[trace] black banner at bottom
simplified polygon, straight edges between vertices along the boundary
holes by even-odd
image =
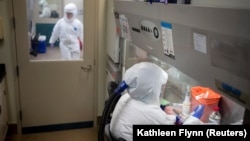
[[[133,128],[133,141],[141,140],[146,139],[156,139],[157,141],[161,140],[172,139],[176,139],[195,140],[200,139],[204,140],[208,140],[229,139],[234,139],[238,141],[243,141],[250,140],[250,138],[248,134],[250,134],[250,126],[248,125],[134,125]]]

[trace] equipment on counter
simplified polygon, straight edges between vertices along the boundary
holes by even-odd
[[[46,36],[44,35],[37,34],[35,35],[31,38],[31,47],[30,54],[34,56],[35,57],[36,57],[38,53],[46,53]]]
[[[213,109],[213,111],[209,116],[209,117],[208,123],[214,123],[218,125],[220,124],[221,119],[221,115],[219,111],[220,108],[217,106],[216,105]]]
[[[190,115],[186,117],[184,116],[185,117],[177,116],[176,126],[177,125],[196,125],[194,124],[200,125],[202,123],[201,120],[200,120],[204,113],[204,110],[205,106],[200,104],[201,105],[196,106],[191,114],[188,114]]]
[[[38,52],[38,48],[39,40],[38,42],[39,35],[35,35],[32,39],[31,37],[31,47],[30,54],[34,56],[35,58],[37,56]]]
[[[192,105],[191,107],[192,109],[196,106],[200,104],[203,104],[205,106],[204,109],[204,113],[201,118],[201,121],[205,123],[209,122],[208,121],[209,115],[212,113],[213,109],[214,106],[218,106],[219,101],[221,97],[222,96],[211,89],[207,87],[196,86],[191,88],[191,96],[192,94],[191,101]]]
[[[190,97],[189,88],[188,86],[187,89],[186,93],[185,98],[182,105],[182,114],[187,115],[191,114],[190,113],[191,107]]]

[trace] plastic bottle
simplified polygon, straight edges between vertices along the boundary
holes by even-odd
[[[209,121],[207,122],[212,123],[219,125],[221,121],[221,115],[219,111],[219,107],[217,106],[216,106],[213,108],[213,112],[209,115]]]
[[[182,114],[187,116],[188,115],[190,114],[191,105],[190,98],[189,88],[188,86],[187,90],[184,101],[183,100],[182,109]]]

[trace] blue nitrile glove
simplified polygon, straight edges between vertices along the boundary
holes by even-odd
[[[193,113],[194,112],[192,115],[192,116],[198,118],[199,120],[202,116],[204,111],[205,106],[203,105],[199,105],[194,109]]]
[[[183,123],[183,122],[179,116],[176,116],[176,120],[175,125],[182,125]]]
[[[129,87],[126,83],[125,81],[122,81],[114,91],[116,94],[120,94],[126,89]]]

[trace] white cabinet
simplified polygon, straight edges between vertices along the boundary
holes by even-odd
[[[119,36],[117,32],[114,14],[113,3],[113,1],[107,1],[107,22],[106,26],[107,30],[106,29],[107,37],[107,55],[111,58],[114,63],[121,63],[120,60],[120,40]]]
[[[0,83],[0,141],[4,141],[5,137],[7,133],[8,127],[8,121],[7,112],[6,97],[7,92],[6,91],[6,86],[5,77]]]

